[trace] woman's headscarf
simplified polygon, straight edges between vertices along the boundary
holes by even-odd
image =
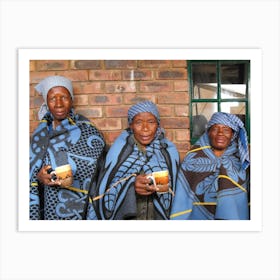
[[[237,140],[240,158],[241,160],[243,169],[245,169],[249,166],[250,162],[249,157],[249,153],[247,135],[243,122],[235,115],[223,112],[217,112],[212,115],[212,116],[207,125],[207,130],[212,126],[215,124],[222,124],[227,126],[233,129],[234,133],[234,134],[231,141]]]
[[[160,125],[160,116],[158,110],[156,106],[153,102],[149,101],[142,101],[132,106],[128,111],[128,123],[131,124],[133,120],[133,119],[137,114],[147,112],[153,114],[156,118],[159,125]]]
[[[50,89],[54,87],[61,86],[66,88],[69,92],[71,96],[72,100],[74,100],[74,98],[72,82],[68,79],[62,76],[56,76],[50,76],[42,80],[35,88],[38,92],[38,93],[42,95],[44,99],[44,103],[42,104],[38,113],[38,116],[40,120],[41,120],[48,111],[47,100],[47,95]]]

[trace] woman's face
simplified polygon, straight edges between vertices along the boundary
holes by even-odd
[[[59,86],[50,89],[47,96],[47,104],[50,111],[54,118],[54,123],[58,124],[63,120],[68,117],[70,111],[72,106],[72,100],[71,96],[69,92],[66,88]]]
[[[209,130],[208,134],[209,136],[211,145],[214,149],[215,150],[224,151],[229,145],[231,141],[233,135],[233,131],[230,127],[220,124],[214,124]]]
[[[153,114],[146,112],[136,114],[130,126],[134,134],[135,139],[142,145],[145,146],[151,143],[155,137],[156,132],[158,127],[158,123],[156,118]]]

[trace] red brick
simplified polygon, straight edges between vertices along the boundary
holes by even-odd
[[[183,130],[176,130],[175,133],[175,137],[176,141],[180,142],[185,141],[183,142],[190,141],[190,137],[189,130],[185,129]]]
[[[170,80],[177,79],[186,79],[187,77],[187,75],[186,70],[183,70],[179,69],[173,70],[165,69],[166,70],[161,70],[157,72],[157,79],[166,79]]]
[[[77,82],[73,83],[74,93],[75,94],[82,94],[97,93],[101,93],[102,91],[102,83],[100,82]]]
[[[37,127],[38,127],[39,123],[39,121],[31,121],[30,124],[30,135],[32,135],[32,134]]]
[[[33,110],[29,110],[29,121],[33,121],[36,120],[35,113]]]
[[[137,64],[137,61],[133,60],[105,60],[105,67],[106,69],[115,68],[136,68]]]
[[[105,89],[106,93],[114,93],[131,92],[136,92],[136,88],[134,83],[126,82],[106,82],[105,85]]]
[[[99,60],[74,60],[76,61],[71,61],[71,68],[74,69],[100,69],[101,67],[101,61]]]
[[[161,117],[168,117],[172,116],[173,112],[173,106],[171,107],[172,106],[167,106],[157,105],[157,107],[159,111]]]
[[[138,70],[123,71],[123,79],[126,80],[132,80],[130,79],[137,80],[151,80],[152,78],[152,71],[150,70],[140,70],[136,69]]]
[[[122,79],[122,75],[121,71],[111,70],[91,70],[93,71],[89,71],[89,80],[96,80],[103,81],[112,80],[110,81],[116,80],[120,80]]]
[[[31,98],[30,99],[30,108],[37,108],[41,107],[42,103],[43,105],[44,100],[42,96],[36,96]]]
[[[33,84],[32,83],[29,87],[30,93],[30,97],[32,97],[36,95],[36,92]]]
[[[30,60],[29,65],[29,69],[30,73],[31,71],[35,71],[36,69],[36,62],[34,60]]]
[[[178,91],[176,92],[181,91],[188,92],[189,88],[189,84],[187,80],[183,81],[174,81],[174,91]]]
[[[67,70],[69,66],[69,61],[65,60],[37,60],[36,63],[36,67],[37,71],[55,70]]]
[[[174,67],[187,68],[187,61],[185,60],[173,60],[172,62],[172,66]]]
[[[55,75],[56,72],[54,71],[46,71],[42,72],[31,72],[30,75],[30,83],[34,83],[36,84],[38,83],[45,78],[49,76]]]
[[[178,150],[179,152],[180,161],[181,163],[184,159],[188,150],[182,149],[184,150]],[[179,148],[178,146],[177,149]]]
[[[180,117],[185,117],[189,116],[189,105],[187,104],[183,105],[176,105],[175,108],[175,116]]]
[[[186,153],[186,152],[190,150],[190,142],[186,141],[188,142],[182,143],[176,143],[176,148],[177,146],[178,151]]]
[[[133,105],[137,103],[142,101],[149,100],[155,103],[156,101],[156,97],[155,95],[147,94],[127,94],[125,95],[124,96],[124,104],[129,104]]]
[[[165,133],[165,137],[172,142],[174,141],[174,139],[173,130],[171,129],[165,129],[164,127]]]
[[[113,94],[93,94],[89,95],[89,105],[121,105],[122,103],[122,99],[121,95]]]
[[[187,94],[183,93],[163,93],[165,92],[158,94],[158,102],[161,104],[188,104],[188,98]]]
[[[161,123],[164,128],[175,129],[185,129],[189,128],[189,120],[188,118],[184,118],[180,117],[182,118],[161,118]]]
[[[127,117],[127,113],[128,113],[129,106],[107,106],[109,107],[105,107],[105,111],[106,117]]]
[[[74,100],[73,104],[76,106],[88,105],[89,103],[88,98],[89,100],[89,96],[87,95],[76,95],[74,96]]]
[[[103,118],[101,119],[94,119],[93,121],[96,125],[98,129],[103,130],[122,130],[121,119],[111,118]]]
[[[153,68],[168,67],[171,65],[171,61],[169,60],[140,60],[139,62],[139,66],[145,68],[145,67],[149,68]]]
[[[64,76],[69,79],[73,82],[78,81],[88,81],[88,71],[86,70],[74,70],[70,71],[67,71],[57,72],[57,75],[61,75]]]
[[[129,127],[127,116],[121,118],[122,129],[125,129]]]
[[[152,92],[150,93],[159,92],[168,92],[172,90],[172,88],[171,83],[170,83],[167,81],[154,81],[152,82],[140,82],[140,91],[143,92]]]
[[[118,130],[114,131],[104,131],[103,134],[105,138],[106,144],[110,146],[114,143],[117,137],[121,134],[122,130]]]
[[[102,117],[102,109],[100,108],[92,108],[94,107],[88,108],[82,108],[80,107],[74,111],[76,111],[76,113],[78,113],[90,119],[93,118],[98,118]]]
[[[38,83],[43,79],[49,76],[56,75],[64,76],[65,77],[69,79],[73,82],[78,81],[87,81],[88,79],[88,74],[87,70],[83,70],[65,71],[55,71],[51,70],[53,71],[34,72],[31,72],[30,75],[30,83]]]

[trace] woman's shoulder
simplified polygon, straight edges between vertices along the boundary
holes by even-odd
[[[74,121],[78,124],[93,125],[93,124],[88,118],[83,115],[77,113],[76,115],[75,113]]]
[[[99,137],[104,141],[104,137],[100,130],[98,129],[94,123],[84,116],[80,114],[76,114],[75,117],[75,122],[76,124],[80,129],[82,133],[88,133],[91,135],[95,135]]]
[[[91,127],[97,130],[98,130],[95,124],[90,120],[86,117],[80,114],[76,114],[75,117],[75,123],[79,126],[84,126],[88,127],[92,128]]]
[[[124,145],[128,144],[128,140],[130,135],[128,131],[127,130],[123,130],[120,134],[114,141],[110,149],[111,150],[117,148],[115,147],[119,147],[119,148],[124,146]]]
[[[166,138],[164,138],[161,140],[161,144],[167,148],[168,149],[172,149],[177,151],[177,148],[175,144],[170,140]]]
[[[179,153],[177,147],[173,142],[166,138],[165,138],[161,140],[161,152],[164,154],[169,154],[169,158],[170,157],[174,160],[179,161]]]

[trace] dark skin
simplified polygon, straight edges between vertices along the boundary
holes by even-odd
[[[69,92],[66,88],[59,86],[50,89],[47,95],[47,104],[50,111],[54,118],[53,125],[54,130],[62,121],[68,117],[73,103],[71,96]],[[43,166],[39,172],[38,171],[37,177],[40,182],[45,185],[54,186],[61,185],[61,183],[58,179],[54,181],[52,181],[52,175],[47,173],[47,170],[52,167],[48,165],[49,166]]]
[[[208,134],[210,141],[211,146],[214,153],[217,157],[220,157],[225,151],[230,144],[231,140],[233,136],[233,131],[230,127],[220,124],[216,124],[210,127]]]
[[[134,136],[138,143],[140,144],[142,149],[145,150],[147,145],[148,145],[154,140],[158,126],[157,118],[152,114],[147,112],[143,112],[138,114],[134,117],[130,127],[134,134]],[[151,179],[147,179],[147,174],[140,174],[136,176],[135,183],[135,190],[137,194],[146,196],[150,195],[155,192],[159,189],[153,185],[149,185]]]

